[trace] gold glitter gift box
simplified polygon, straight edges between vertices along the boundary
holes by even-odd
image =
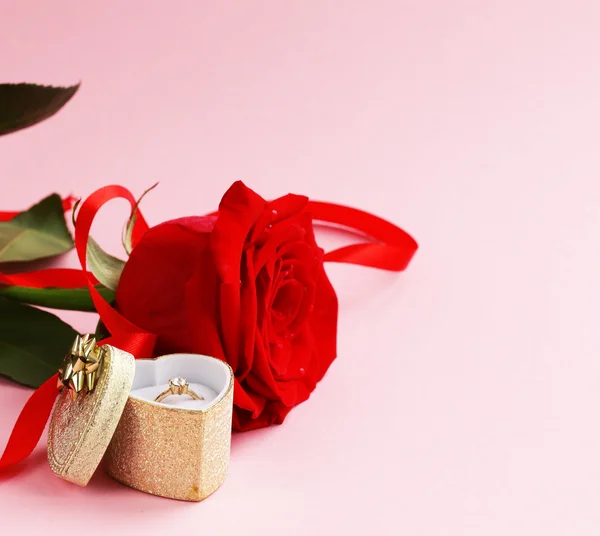
[[[231,368],[225,363],[214,358],[192,354],[175,354],[153,359],[136,360],[129,354],[109,345],[93,348],[102,365],[94,373],[96,382],[87,388],[85,381],[65,381],[65,370],[72,371],[67,359],[59,375],[66,388],[60,393],[51,418],[48,439],[48,457],[51,468],[61,478],[82,486],[86,486],[104,456],[106,472],[117,481],[144,492],[169,498],[199,502],[214,492],[225,479],[229,460],[233,396],[233,376]],[[160,402],[153,401],[169,386],[169,380],[177,377],[187,378],[189,388],[204,399],[198,401],[187,395],[170,395]],[[81,393],[74,388],[82,384]]]

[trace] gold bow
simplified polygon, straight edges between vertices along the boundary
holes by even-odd
[[[88,334],[82,336],[77,335],[72,347],[70,353],[65,356],[62,367],[58,372],[58,389],[61,391],[65,388],[69,389],[71,398],[74,401],[80,393],[84,393],[93,391],[96,385],[98,377],[100,373],[104,351],[101,347],[97,346],[95,336]]]

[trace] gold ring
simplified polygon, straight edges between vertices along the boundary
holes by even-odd
[[[160,402],[169,396],[174,395],[187,395],[191,396],[195,400],[205,400],[202,396],[197,395],[196,393],[189,388],[189,384],[185,378],[177,377],[169,380],[169,388],[161,393],[156,397],[155,402]]]

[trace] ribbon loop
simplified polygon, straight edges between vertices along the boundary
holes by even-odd
[[[111,334],[111,338],[103,340],[102,344],[109,343],[138,357],[151,357],[156,341],[156,335],[152,334],[133,324],[114,309],[101,295],[94,285],[93,278],[87,276],[87,285],[96,309],[105,325]],[[121,186],[115,185],[101,188],[88,197],[82,204],[78,212],[75,229],[75,243],[77,252],[83,271],[87,274],[87,246],[92,224],[97,213],[105,204],[114,199],[121,198],[126,199],[131,204],[132,210],[137,210],[137,203],[130,191]],[[135,224],[137,228],[133,236],[138,240],[149,227],[139,213]]]
[[[418,244],[409,234],[390,222],[369,213],[350,207],[325,202],[309,201],[307,209],[311,212],[314,220],[330,223],[357,231],[374,241],[346,246],[326,253],[324,260],[329,262],[348,263],[394,271],[401,271],[405,269],[418,249]]]

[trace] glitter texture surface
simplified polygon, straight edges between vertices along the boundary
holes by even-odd
[[[119,424],[107,451],[105,467],[108,473],[117,480],[133,488],[152,494],[180,500],[201,501],[212,493],[222,484],[226,476],[230,453],[233,394],[233,375],[225,395],[215,405],[203,410],[179,409],[130,397],[127,401]]]
[[[72,401],[66,388],[59,396],[50,421],[48,436],[48,457],[51,468],[61,478],[82,486],[86,485],[100,463],[117,425],[129,394],[134,375],[135,366],[133,356],[106,344],[102,370],[95,390]]]

